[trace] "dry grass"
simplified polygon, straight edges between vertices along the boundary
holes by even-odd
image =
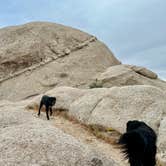
[[[34,110],[36,113],[38,111],[39,107],[40,106],[36,103],[31,104],[27,105],[25,109],[28,110]]]
[[[117,140],[119,139],[120,135],[120,133],[111,128],[105,127],[101,125],[95,124],[86,124],[81,122],[77,119],[71,115],[69,115],[68,110],[61,109],[64,111],[60,111],[57,109],[56,108],[53,115],[56,116],[60,116],[70,121],[75,124],[78,124],[83,128],[89,132],[89,133],[94,135],[95,137],[104,141],[107,143],[114,145],[117,145]]]
[[[107,143],[114,145],[118,144],[117,143],[118,138],[119,140],[120,133],[118,133],[118,132],[114,130],[110,131],[108,131],[108,128],[100,125],[94,124],[89,124],[91,125],[86,125],[89,131],[95,136],[99,139],[103,140]]]
[[[69,110],[68,109],[60,108],[53,108],[53,116],[59,116],[67,120],[68,120],[74,124],[78,124],[79,125],[86,130],[91,134],[93,134],[95,137],[104,141],[107,143],[114,145],[118,147],[117,142],[120,136],[120,133],[113,129],[114,128],[108,127],[110,128],[101,125],[95,124],[86,124],[81,122],[73,116],[69,114]],[[38,111],[39,107],[40,106],[36,103],[34,103],[32,104],[27,106],[26,109],[29,110],[34,110],[36,112]],[[44,107],[40,110],[43,112],[45,112],[45,108]]]

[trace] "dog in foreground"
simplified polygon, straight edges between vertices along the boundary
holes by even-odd
[[[130,166],[155,166],[156,164],[156,158],[155,160],[156,153],[157,147],[156,149],[156,144],[157,138],[156,134],[152,128],[150,127],[145,123],[141,121],[133,120],[134,121],[129,121],[127,122],[127,126],[126,133],[123,134],[120,138],[118,143],[121,145],[122,145],[122,151],[125,155],[125,158],[129,160]]]
[[[46,112],[47,120],[49,120],[49,116],[48,112],[50,111],[50,117],[52,114],[52,106],[54,106],[56,102],[56,97],[50,97],[45,95],[41,98],[38,114],[39,117],[40,115],[40,111],[43,105],[45,105],[46,109]]]

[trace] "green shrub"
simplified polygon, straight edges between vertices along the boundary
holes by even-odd
[[[102,88],[103,86],[103,85],[102,81],[100,81],[96,79],[94,83],[93,81],[89,86],[90,89],[95,88]]]

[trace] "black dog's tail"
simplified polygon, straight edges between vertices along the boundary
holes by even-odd
[[[142,156],[144,151],[145,151],[146,141],[144,137],[139,133],[138,132],[133,130],[134,131],[128,132],[126,133],[121,136],[119,140],[118,144],[122,145],[122,151],[125,155],[125,158],[128,159],[133,158],[131,159],[135,158],[138,158],[138,156]]]

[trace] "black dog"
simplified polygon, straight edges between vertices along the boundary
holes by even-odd
[[[157,138],[156,134],[153,129],[143,122],[135,120],[133,121],[128,121],[127,126],[127,131],[121,136],[119,140],[119,144],[123,145],[122,147],[123,149],[123,153],[127,156],[124,156],[128,159],[129,159],[130,166],[155,166],[156,162],[155,158],[156,152],[156,142]]]
[[[46,109],[47,120],[49,120],[48,110],[49,111],[50,109],[50,117],[52,114],[52,106],[54,106],[56,102],[56,97],[51,97],[44,95],[41,100],[39,109],[38,116],[40,116],[40,111],[43,105],[45,105]]]

